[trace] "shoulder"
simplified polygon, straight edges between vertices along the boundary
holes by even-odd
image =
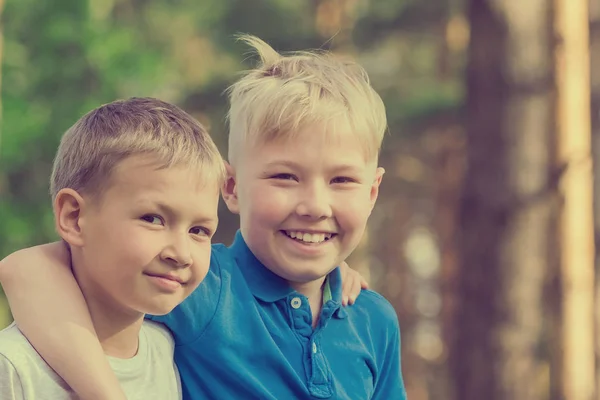
[[[380,294],[371,290],[363,290],[356,300],[355,304],[346,308],[348,314],[355,318],[364,320],[370,328],[378,328],[387,331],[391,334],[399,331],[399,325],[397,313],[391,303],[384,297]]]
[[[10,398],[22,398],[36,394],[42,389],[53,395],[57,393],[63,394],[69,389],[64,382],[45,362],[20,331],[14,324],[0,331],[0,395]],[[9,396],[6,391],[11,392]]]
[[[11,359],[10,359],[0,352],[0,398],[15,399],[24,399],[24,394],[23,383],[18,370]]]
[[[220,268],[224,266],[226,267],[228,263],[230,263],[233,259],[231,252],[229,248],[223,244],[219,243],[211,245],[211,268],[215,267]]]
[[[39,358],[36,351],[14,323],[0,332],[0,354],[4,356],[7,359],[17,363],[28,360],[34,357]]]
[[[24,336],[16,326],[14,323],[13,324],[1,331],[0,332],[0,365],[1,371],[0,376],[4,376],[12,371],[16,373],[16,365],[19,364],[24,355],[29,352],[28,347],[31,347]]]

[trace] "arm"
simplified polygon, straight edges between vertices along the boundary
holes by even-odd
[[[71,272],[69,251],[63,243],[54,243],[19,251],[10,255],[0,262],[0,279],[14,318],[20,329],[44,359],[71,387],[83,399],[114,399],[121,400],[126,398],[115,375],[110,367],[97,337],[83,296]],[[80,354],[86,354],[85,364],[81,363]]]
[[[16,369],[8,359],[4,355],[0,354],[0,399],[7,400],[25,400],[22,383]]]
[[[382,362],[378,367],[378,375],[372,400],[384,400],[391,399],[406,400],[407,398],[402,376],[401,365],[401,354],[400,333],[398,320],[396,315],[392,308],[393,315],[392,319],[393,323],[389,324],[385,350],[382,358]]]

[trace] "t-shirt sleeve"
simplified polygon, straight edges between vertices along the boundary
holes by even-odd
[[[2,354],[0,354],[0,399],[5,400],[25,400],[24,392],[22,383],[17,371],[13,364]]]
[[[228,255],[226,254],[224,246],[213,246],[211,254],[211,259],[209,271],[204,279],[196,289],[178,306],[168,314],[161,316],[155,316],[147,315],[146,318],[166,325],[173,335],[174,341],[177,346],[185,345],[198,339],[210,324],[217,310],[222,291],[223,284],[222,273],[222,264],[226,263]]]
[[[402,375],[401,366],[401,343],[399,322],[396,312],[390,303],[381,296],[383,303],[380,310],[385,315],[381,320],[385,325],[382,330],[383,334],[381,341],[381,349],[378,353],[378,375],[375,382],[374,393],[371,400],[387,400],[392,399],[405,400],[407,398]]]

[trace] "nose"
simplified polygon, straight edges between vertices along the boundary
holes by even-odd
[[[316,183],[306,187],[301,193],[298,193],[299,197],[299,201],[296,208],[296,212],[299,216],[316,220],[326,219],[332,216],[331,200],[327,189],[324,185]]]
[[[168,245],[164,247],[161,253],[161,259],[166,262],[174,266],[174,267],[183,268],[191,266],[193,262],[190,249],[189,236],[187,233],[183,234],[172,234]]]

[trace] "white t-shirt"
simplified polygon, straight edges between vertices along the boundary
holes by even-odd
[[[138,353],[131,359],[121,359],[108,357],[110,364],[119,380],[128,400],[160,400],[181,399],[181,387],[178,372],[173,360],[174,342],[168,330],[161,325],[145,320],[140,331]],[[50,368],[32,346],[14,323],[0,332],[0,400],[69,400],[78,398],[61,377]]]

